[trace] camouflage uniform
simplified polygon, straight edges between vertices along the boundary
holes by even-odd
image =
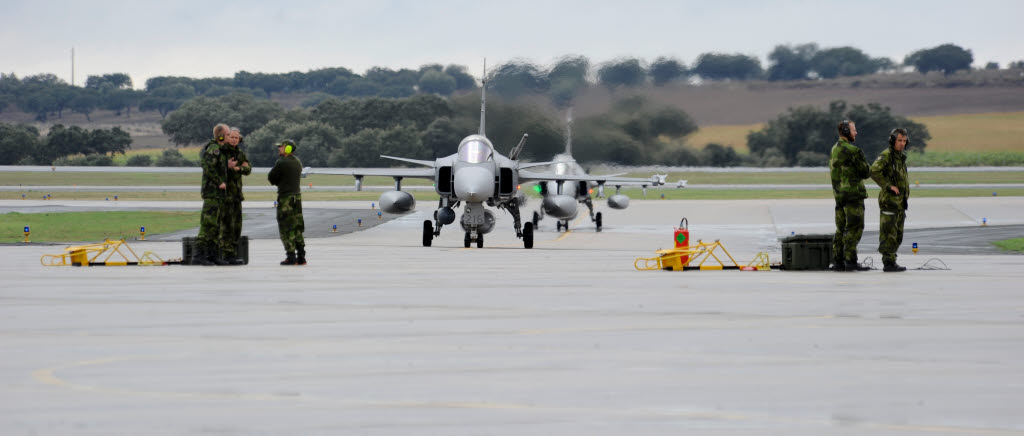
[[[829,164],[831,181],[836,205],[835,210],[836,233],[833,239],[833,261],[836,265],[857,261],[856,247],[862,236],[864,225],[864,206],[863,201],[867,196],[863,180],[869,176],[870,169],[866,161],[863,151],[843,137],[832,147]]]
[[[208,256],[212,256],[218,244],[218,240],[220,233],[220,219],[224,206],[225,192],[218,188],[220,184],[226,182],[226,167],[221,150],[221,145],[211,140],[203,149],[201,156],[201,164],[203,171],[201,189],[203,204],[200,221],[200,228],[196,243],[197,248]]]
[[[295,194],[291,195],[279,196],[277,202],[277,218],[280,236],[286,252],[296,252],[300,247],[304,247],[304,240],[303,236],[304,228],[304,222],[302,211],[301,194]]]
[[[226,182],[227,188],[224,195],[225,199],[221,216],[220,229],[220,246],[222,254],[225,259],[233,259],[238,257],[237,248],[241,236],[242,226],[242,202],[244,198],[242,191],[242,177],[251,174],[251,166],[242,166],[243,163],[249,163],[245,152],[239,147],[226,144],[221,147],[221,153],[226,169]],[[240,169],[236,171],[226,167],[230,158],[235,158]]]
[[[281,240],[290,259],[297,251],[300,258],[304,260],[304,222],[302,214],[301,199],[299,180],[301,176],[302,166],[301,161],[292,154],[279,158],[268,175],[269,182],[278,187],[277,208],[277,218]]]
[[[878,198],[880,213],[879,252],[882,256],[884,265],[896,265],[897,251],[902,242],[909,195],[909,185],[906,164],[906,154],[891,146],[882,152],[870,168],[871,177],[881,188]],[[890,189],[891,185],[897,187],[900,193],[896,194]]]

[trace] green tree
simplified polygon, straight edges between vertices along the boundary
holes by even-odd
[[[661,86],[685,77],[687,70],[684,64],[677,60],[672,58],[662,57],[658,57],[651,65],[648,70],[648,74],[656,86]]]
[[[131,89],[124,89],[112,88],[108,86],[100,87],[101,103],[104,108],[115,112],[118,117],[124,112],[125,116],[130,118],[131,106],[137,106],[142,94]]]
[[[426,71],[419,80],[418,86],[420,92],[443,95],[450,95],[456,88],[456,79],[438,70],[431,69]]]
[[[621,86],[624,87],[634,87],[643,84],[646,76],[646,73],[638,58],[627,58],[610,61],[605,63],[599,68],[597,73],[599,82],[610,89]]]
[[[739,165],[742,161],[740,157],[733,148],[720,145],[716,143],[708,143],[701,152],[704,156],[704,161],[706,165],[716,167],[730,167]]]
[[[12,165],[37,152],[39,145],[39,131],[33,126],[22,124],[12,124],[0,123],[0,165]]]
[[[542,92],[548,88],[546,77],[536,65],[523,60],[514,60],[498,66],[490,75],[488,87],[502,97],[511,99],[530,94],[534,94]]]
[[[50,129],[45,139],[45,143],[41,146],[37,148],[37,152],[34,157],[38,163],[49,163],[60,157],[87,152],[90,139],[90,132],[77,126],[66,127],[61,124],[54,124]]]
[[[193,87],[182,83],[174,83],[169,85],[153,89],[139,102],[139,110],[144,112],[156,110],[164,120],[168,114],[181,106],[186,101],[195,96],[195,91]]]
[[[918,72],[925,73],[932,71],[942,71],[946,76],[960,70],[969,70],[973,60],[973,56],[971,51],[953,44],[944,44],[933,48],[919,50],[907,56],[904,61],[904,65],[913,65]]]
[[[111,74],[105,74],[101,76],[93,75],[88,76],[87,78],[85,87],[97,91],[106,86],[116,89],[132,89],[132,81],[129,75],[124,73],[113,73]]]
[[[68,104],[72,111],[83,114],[86,117],[87,121],[91,121],[90,114],[100,105],[100,98],[98,93],[96,90],[87,88],[79,91],[76,94]]]
[[[126,162],[126,166],[133,167],[147,167],[152,166],[153,160],[150,155],[138,154],[139,155],[134,155],[128,158]]]
[[[817,52],[811,60],[812,69],[820,76],[826,78],[833,78],[841,76],[854,76],[870,74],[877,72],[878,66],[873,60],[859,49],[849,46],[825,49]]]
[[[732,55],[728,54],[710,53],[705,53],[699,56],[696,64],[693,69],[693,72],[704,78],[713,79],[735,79],[739,80],[756,78],[762,76],[762,69],[759,61],[756,57],[739,54]]]
[[[984,69],[987,70],[999,70],[999,64],[996,62],[990,61],[985,65]]]
[[[173,143],[180,145],[204,143],[210,139],[213,126],[219,123],[224,123],[240,129],[243,133],[255,131],[283,113],[283,109],[278,103],[254,97],[246,94],[232,94],[216,98],[196,97],[186,102],[178,109],[170,113],[161,123],[161,130],[170,137]]]
[[[770,64],[768,70],[768,79],[773,81],[784,80],[795,80],[806,79],[812,68],[812,60],[818,52],[818,46],[812,43],[793,46],[785,45],[777,45],[768,56]]]
[[[475,89],[477,81],[473,76],[469,74],[464,66],[452,65],[448,65],[443,72],[456,80],[456,90],[468,90]]]
[[[584,56],[570,56],[560,57],[547,74],[547,81],[550,85],[550,97],[557,107],[564,108],[570,107],[581,90],[585,89],[588,85],[586,78],[590,68],[590,61]]]
[[[95,129],[90,132],[85,146],[82,152],[86,154],[97,154],[116,153],[125,154],[126,151],[131,148],[132,140],[129,134],[117,126],[110,129]]]
[[[448,155],[455,152],[457,146],[466,133],[465,129],[458,128],[450,117],[441,117],[434,120],[421,135],[421,142],[423,146],[428,152],[428,158],[436,158]]]
[[[176,149],[168,149],[163,151],[160,157],[158,157],[155,163],[155,166],[160,167],[189,167],[196,166],[196,163],[188,160]]]

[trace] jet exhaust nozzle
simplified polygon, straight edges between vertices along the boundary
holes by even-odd
[[[384,212],[394,214],[399,214],[408,212],[415,208],[415,200],[410,193],[403,191],[388,191],[381,194],[379,201],[380,207]]]

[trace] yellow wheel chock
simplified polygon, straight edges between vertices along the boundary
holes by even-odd
[[[698,240],[696,245],[671,249],[657,250],[658,256],[649,258],[639,257],[634,262],[634,267],[638,270],[657,270],[661,269],[677,271],[696,270],[753,270],[764,271],[772,269],[766,252],[758,253],[755,259],[745,266],[741,267],[718,240],[712,243],[708,243]],[[715,253],[719,248],[723,258]],[[732,264],[727,264],[723,259],[727,259]]]
[[[40,260],[43,266],[119,266],[138,265],[142,266],[165,265],[180,263],[180,261],[165,261],[155,254],[147,251],[140,258],[123,239],[114,242],[108,239],[101,243],[69,247],[65,249],[65,253],[54,255],[43,255]]]

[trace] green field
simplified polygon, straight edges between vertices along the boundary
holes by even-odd
[[[139,237],[139,227],[145,227],[147,234],[167,233],[199,226],[199,212],[161,211],[153,212],[141,211],[115,212],[78,212],[56,213],[37,213],[25,214],[13,212],[0,215],[0,243],[10,243],[23,241],[23,231],[25,226],[29,226],[31,231],[30,238],[31,242],[101,241],[106,238],[113,240]]]
[[[1003,250],[1008,251],[1012,251],[1020,253],[1024,253],[1024,238],[1016,238],[1007,240],[993,242],[993,244]]]
[[[147,155],[151,157],[153,165],[155,164],[157,159],[163,154],[164,149],[142,148],[144,149],[137,149],[129,150],[124,154],[115,154],[113,157],[114,163],[119,166],[125,166],[129,158],[138,155]],[[200,147],[198,146],[194,146],[192,147],[182,147],[177,149],[185,159],[197,163],[199,158],[198,156]]]

